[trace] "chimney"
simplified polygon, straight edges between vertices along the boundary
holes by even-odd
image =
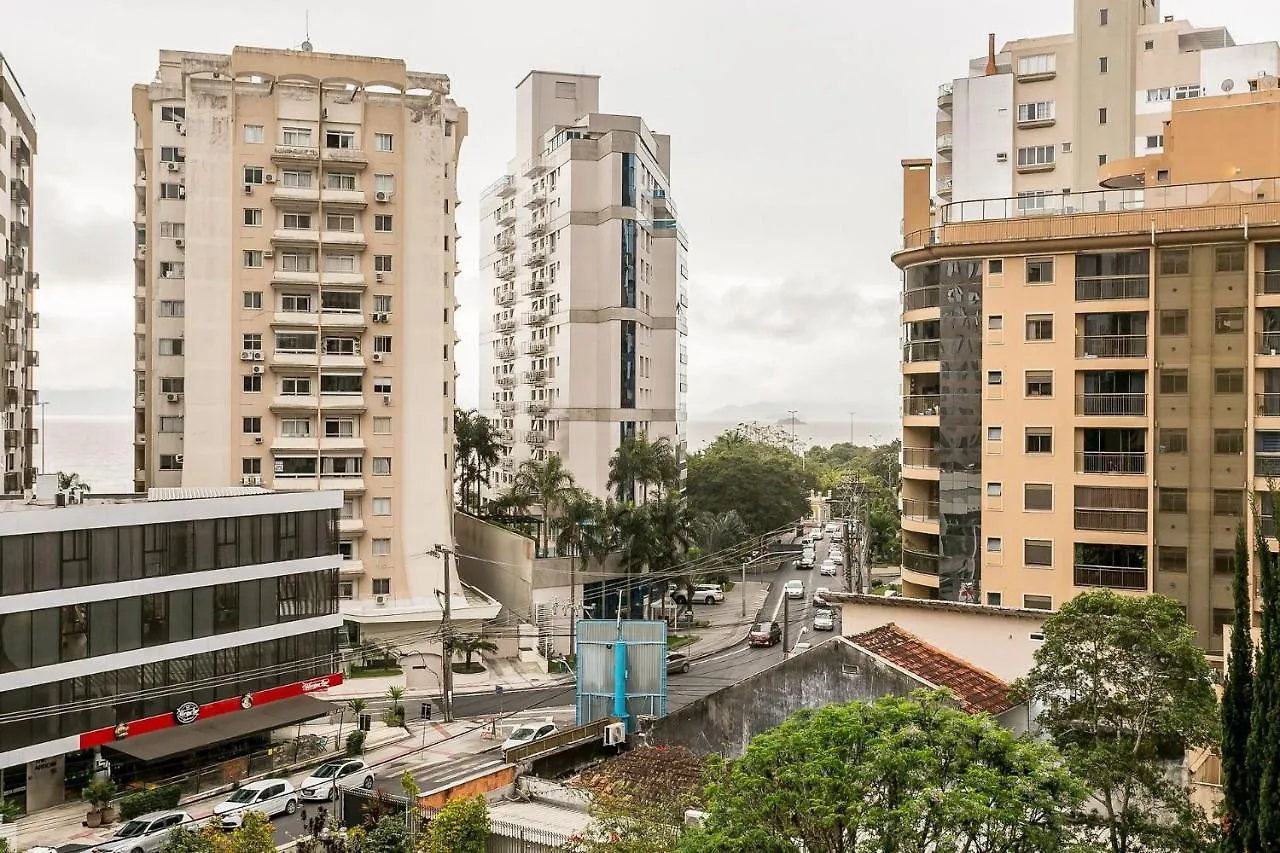
[[[997,73],[996,54],[996,33],[989,33],[988,44],[988,58],[985,72],[986,76],[992,76]]]

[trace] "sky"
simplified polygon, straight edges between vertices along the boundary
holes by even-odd
[[[385,0],[370,5],[334,0],[205,3],[141,0],[3,0],[0,45],[36,114],[39,139],[36,178],[35,267],[41,274],[38,384],[47,389],[132,387],[132,84],[152,80],[161,48],[227,53],[236,45],[296,49],[306,36],[306,11],[315,50],[403,58],[412,70],[446,73],[471,122],[459,169],[460,214],[459,404],[477,403],[478,199],[514,154],[514,87],[530,69],[599,74],[602,111],[643,116],[651,128],[673,136],[672,194],[691,240],[689,406],[693,418],[730,404],[822,400],[849,406],[867,419],[897,420],[899,275],[888,258],[900,239],[901,159],[933,154],[936,86],[964,73],[969,59],[985,54],[988,31],[1003,40],[1070,30],[1070,0],[908,0],[873,4],[851,0],[805,0],[787,5],[753,0],[647,0],[641,3],[491,0],[446,4]],[[1163,11],[1202,25],[1227,25],[1238,43],[1280,39],[1280,6],[1257,0],[1166,0]]]

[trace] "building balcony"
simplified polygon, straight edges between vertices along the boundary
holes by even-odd
[[[510,281],[514,279],[516,275],[516,265],[509,261],[497,263],[494,268],[497,278],[504,281]]]
[[[504,253],[510,253],[514,252],[516,245],[514,237],[504,234],[494,239],[494,251]]]
[[[906,343],[903,348],[903,363],[937,362],[940,358],[940,340],[917,340]]]
[[[13,162],[19,166],[30,165],[31,161],[31,151],[25,140],[18,136],[11,137],[11,158]]]
[[[1074,568],[1073,585],[1079,587],[1104,587],[1113,589],[1134,590],[1144,591],[1148,589],[1148,572],[1146,568],[1121,567],[1076,564]]]
[[[1143,533],[1148,531],[1148,512],[1144,510],[1078,508],[1074,509],[1074,526],[1076,530],[1087,531]]]
[[[324,148],[323,153],[323,159],[328,162],[362,169],[368,165],[367,155],[361,149],[347,148]]]
[[[481,199],[496,195],[499,197],[505,197],[514,192],[514,175],[507,174],[502,176],[485,188],[481,195]]]
[[[363,412],[367,410],[366,399],[362,393],[348,393],[338,394],[322,393],[319,399],[319,407],[323,410],[334,412]],[[381,397],[386,405],[390,403],[392,395],[375,393],[371,395],[375,398]]]
[[[546,311],[531,311],[523,314],[521,318],[521,323],[528,326],[539,327],[544,325],[548,322],[550,314]]]
[[[940,555],[923,551],[903,547],[901,551],[903,568],[926,575],[937,576],[939,572]]]
[[[1039,115],[1035,117],[1017,118],[1017,129],[1029,129],[1050,127],[1056,125],[1056,117],[1053,115]]]
[[[515,459],[509,455],[505,455],[498,461],[498,467],[505,472],[509,473],[514,471],[516,467]]]
[[[502,333],[509,333],[515,331],[518,322],[512,317],[499,320],[495,323],[495,331]]]
[[[527,385],[538,387],[542,387],[546,385],[547,381],[547,375],[545,370],[532,370],[524,372],[521,376],[521,383]]]
[[[547,170],[547,166],[545,158],[539,155],[530,158],[523,163],[520,172],[523,177],[531,178],[535,178],[544,174]]]
[[[938,196],[951,197],[953,189],[953,177],[940,175],[936,179],[936,192]]]
[[[304,410],[313,412],[318,408],[319,399],[315,394],[309,395],[277,395],[272,398],[271,409],[279,411],[293,411]]]
[[[495,223],[500,227],[505,228],[514,225],[516,221],[516,214],[514,208],[510,209],[505,209],[499,212]]]
[[[1257,354],[1271,356],[1280,355],[1280,332],[1260,332],[1257,337]]]
[[[25,206],[30,206],[31,200],[31,194],[29,186],[19,178],[13,178],[10,182],[10,196],[12,201],[17,204]]]
[[[1280,417],[1280,393],[1257,393],[1255,397],[1256,415],[1262,417]]]
[[[1146,415],[1147,397],[1146,393],[1087,393],[1076,396],[1076,414],[1082,416],[1118,416],[1141,417]]]
[[[519,383],[515,374],[503,374],[495,378],[495,385],[500,388],[507,389],[512,389]]]
[[[273,163],[286,164],[308,163],[313,164],[320,162],[320,149],[316,147],[285,145],[275,145],[272,150],[271,159]]]
[[[359,190],[346,190],[334,189],[326,187],[321,190],[320,197],[321,201],[327,205],[344,207],[363,208],[368,206],[366,192]],[[379,201],[385,200],[382,193],[378,193]]]
[[[939,154],[947,155],[950,154],[953,148],[953,134],[949,133],[945,133],[937,136],[936,141],[936,149]]]
[[[544,401],[528,401],[522,407],[524,412],[534,417],[542,417],[546,415],[548,411],[548,404]]]
[[[339,568],[339,575],[342,577],[358,577],[363,576],[365,569],[363,562],[359,560],[351,559],[341,561]]]
[[[513,305],[516,300],[516,294],[514,290],[501,290],[495,298],[495,303],[500,307],[509,307]]]
[[[536,279],[525,282],[522,288],[522,296],[535,297],[545,294],[547,290],[547,281],[540,279]]]
[[[290,207],[302,206],[307,207],[314,207],[320,202],[320,190],[316,187],[287,187],[277,182],[271,186],[271,201],[275,204]]]
[[[495,440],[501,443],[508,444],[512,443],[513,439],[513,434],[511,430],[507,429],[495,429],[492,434]]]
[[[1076,340],[1076,358],[1145,358],[1147,354],[1148,335],[1077,335]]]
[[[545,355],[549,349],[548,343],[544,340],[527,341],[523,344],[522,349],[523,354],[534,357]]]
[[[1142,475],[1146,473],[1146,452],[1108,452],[1082,451],[1075,454],[1076,472],[1086,474]]]
[[[353,475],[322,475],[319,479],[318,491],[341,491],[349,493],[362,493],[366,491],[366,486],[362,475],[357,474]]]
[[[1113,276],[1109,277],[1077,277],[1075,281],[1075,301],[1089,301],[1135,299],[1144,300],[1149,297],[1150,283],[1148,276]]]
[[[288,244],[312,246],[320,241],[320,231],[316,229],[278,228],[273,231],[271,241],[273,245]]]
[[[364,329],[367,325],[367,319],[365,313],[357,311],[344,312],[330,311],[322,311],[320,317],[320,322],[323,329],[335,328],[348,329]]]
[[[545,205],[547,200],[546,190],[536,189],[521,194],[520,201],[521,206],[530,209],[534,209]]]
[[[953,103],[954,83],[947,83],[939,86],[937,96],[937,106],[942,109],[947,109],[951,107]]]
[[[908,416],[935,416],[939,415],[940,396],[936,394],[917,394],[915,395],[904,395],[903,400],[903,415]]]
[[[497,348],[496,353],[497,358],[501,361],[508,362],[513,361],[517,356],[517,349],[513,346],[501,346]]]
[[[528,430],[525,435],[525,440],[528,445],[541,447],[547,443],[547,433],[543,430]]]
[[[935,527],[939,520],[939,502],[935,500],[925,500],[904,498],[902,502],[902,517],[904,521],[910,521]]]
[[[653,188],[649,193],[656,217],[661,213],[672,218],[677,218],[677,213],[674,204],[670,198],[666,189],[660,188]]]
[[[1261,478],[1275,478],[1280,477],[1280,455],[1275,455],[1255,454],[1254,462],[1255,464],[1254,476]]]
[[[339,535],[357,537],[363,535],[366,531],[366,527],[363,518],[340,518],[338,524]],[[353,561],[343,561],[346,562],[355,562]]]
[[[546,220],[534,220],[528,224],[523,232],[523,236],[530,239],[535,239],[546,234],[547,226]]]
[[[521,265],[532,268],[536,268],[544,266],[547,261],[546,253],[541,251],[533,251],[523,255],[520,260]]]
[[[903,311],[911,311],[932,308],[938,308],[940,304],[940,286],[934,285],[927,287],[904,291],[902,295]]]
[[[902,467],[920,469],[936,469],[938,464],[938,454],[936,448],[924,448],[904,447],[902,451],[903,455]]]
[[[363,249],[367,244],[366,238],[363,232],[359,231],[322,231],[320,240],[328,246],[336,246],[340,248],[348,248]]]
[[[1256,293],[1260,295],[1280,295],[1280,270],[1261,270],[1256,273]]]
[[[505,416],[510,416],[515,414],[516,408],[516,403],[513,401],[504,401],[497,403],[496,407],[501,414]]]
[[[313,270],[292,270],[274,269],[272,273],[272,285],[277,286],[291,287],[300,286],[318,286],[320,281],[319,273]]]

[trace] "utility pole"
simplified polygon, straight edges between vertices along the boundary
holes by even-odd
[[[796,415],[798,414],[798,410],[788,410],[791,417],[790,420],[791,424],[790,435],[790,439],[791,449],[793,453],[797,452],[796,445],[796,435],[795,431],[796,425]]]
[[[784,656],[789,647],[789,598],[784,589],[783,596],[783,613],[784,617],[782,627],[782,643]]]
[[[741,572],[741,597],[742,617],[747,616],[747,603],[746,582],[747,566],[750,558],[744,558],[742,562]]]
[[[444,571],[443,594],[443,607],[441,623],[442,658],[443,718],[445,723],[453,722],[453,685],[452,658],[451,593],[450,562],[451,550],[445,546],[437,544],[432,554],[443,558]]]

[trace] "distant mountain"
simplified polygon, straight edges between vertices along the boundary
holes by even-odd
[[[858,410],[857,404],[828,401],[812,402],[764,401],[748,404],[726,406],[703,412],[690,412],[690,420],[728,422],[758,421],[790,425],[790,410],[796,410],[797,424],[817,422],[847,422],[850,417],[849,412]],[[871,412],[858,412],[859,417],[865,419],[876,414]]]
[[[40,399],[42,403],[48,403],[46,413],[48,417],[125,417],[132,416],[133,408],[133,395],[131,389],[127,388],[40,388]]]

